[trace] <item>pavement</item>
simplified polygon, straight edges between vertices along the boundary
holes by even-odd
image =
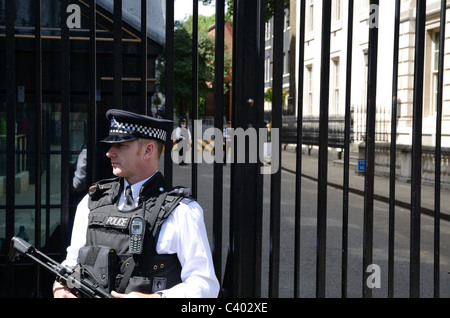
[[[395,180],[395,195],[396,205],[410,210],[411,202],[411,183]],[[329,156],[328,173],[328,185],[338,188],[342,188],[343,182],[343,173],[344,165],[338,161]],[[422,213],[433,216],[435,210],[435,190],[433,186],[422,184],[421,189],[421,201]],[[364,195],[364,189],[365,177],[363,173],[358,173],[356,165],[350,159],[351,164],[349,170],[349,192]],[[303,177],[317,180],[318,170],[318,159],[317,155],[310,155],[304,153],[301,160]],[[388,177],[375,175],[374,186],[374,191],[375,199],[380,201],[389,202],[390,180]],[[283,170],[295,173],[296,169],[296,145],[287,145],[282,151],[281,165]],[[445,188],[440,188],[440,201],[441,219],[446,220],[450,220],[450,190]]]

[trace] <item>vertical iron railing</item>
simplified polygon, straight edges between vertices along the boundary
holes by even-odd
[[[88,123],[88,133],[89,137],[87,141],[87,184],[91,184],[99,179],[95,163],[98,155],[101,155],[97,148],[98,133],[97,132],[97,57],[97,34],[96,30],[97,26],[97,12],[96,8],[97,4],[97,0],[91,0],[89,10],[89,72],[89,109],[88,113],[90,120]]]
[[[123,93],[122,79],[123,73],[123,44],[122,39],[123,35],[122,26],[122,0],[115,0],[114,3],[114,61],[114,108],[121,109],[123,108]]]
[[[141,65],[140,68],[141,78],[141,82],[140,97],[144,114],[148,114],[147,99],[147,39],[147,0],[141,0],[141,16],[140,18],[141,22],[140,47],[140,61]]]
[[[35,18],[35,34],[34,49],[35,79],[34,77],[35,85],[35,108],[36,106],[35,133],[36,138],[35,145],[35,162],[34,166],[35,170],[35,180],[39,180],[41,175],[42,151],[42,109],[43,111],[42,102],[42,38],[41,15],[41,0],[35,0],[35,10],[34,14]],[[39,250],[41,247],[41,210],[42,206],[41,202],[42,188],[41,182],[35,182],[35,220],[34,224],[35,230],[35,245]],[[36,277],[34,289],[37,296],[40,290],[40,271],[38,265],[35,268]]]
[[[217,130],[222,131],[224,126],[223,115],[224,117],[224,67],[225,37],[224,33],[225,19],[225,0],[216,0],[216,25],[215,48],[215,69],[214,120],[214,125]],[[220,161],[214,161],[213,198],[213,220],[212,253],[216,276],[220,279],[222,278],[222,250],[223,204],[223,163]],[[221,146],[216,144],[216,147]]]
[[[349,174],[350,152],[351,102],[351,81],[353,50],[352,51],[353,41],[353,23],[348,23],[347,38],[347,49],[346,72],[345,107],[345,122],[344,145],[344,158],[343,181],[343,193],[342,228],[342,260],[341,283],[341,296],[345,299],[347,296],[347,290],[348,286],[347,282],[348,272],[348,249],[349,197]],[[348,5],[348,21],[353,21],[354,2],[353,0],[349,0]]]
[[[70,119],[71,95],[71,78],[70,65],[71,61],[70,56],[70,30],[66,23],[68,16],[66,9],[69,4],[69,0],[62,0],[61,3],[61,102],[61,136],[70,136],[70,129],[69,125]],[[70,138],[61,138],[61,222],[62,236],[60,250],[62,255],[67,247],[63,244],[69,241],[69,185],[71,181],[70,174],[70,166],[67,164],[63,164],[70,162]]]
[[[411,200],[410,259],[410,297],[415,298],[420,297],[420,254],[421,206],[422,152],[422,126],[423,104],[424,71],[426,8],[426,0],[417,0],[416,9],[416,27],[414,67],[414,85],[413,108],[412,147],[411,178]]]
[[[332,0],[324,0],[322,3],[322,25],[321,48],[320,93],[319,153],[318,163],[317,212],[317,239],[316,288],[316,295],[319,299],[325,297],[326,279],[326,250],[327,216],[327,185],[328,181],[327,177],[328,165],[328,125],[329,103],[329,96],[330,60],[330,45],[331,23],[331,16]]]
[[[6,90],[6,101],[8,106],[6,110],[7,123],[6,132],[7,139],[6,144],[6,151],[8,155],[6,161],[6,220],[5,238],[8,243],[14,235],[15,211],[15,156],[16,152],[15,145],[15,132],[16,112],[16,101],[15,97],[16,85],[16,78],[15,69],[16,65],[15,52],[15,8],[15,1],[6,1],[6,75],[8,79]],[[14,272],[12,264],[8,261],[5,273],[6,285],[8,289],[7,296],[13,296]]]
[[[263,179],[260,173],[260,163],[250,163],[247,155],[246,163],[235,163],[231,165],[230,231],[229,240],[229,249],[223,284],[224,295],[232,297],[261,297],[261,260]],[[263,68],[264,28],[264,16],[265,0],[235,0],[233,4],[233,76],[232,117],[233,127],[246,130],[251,127],[258,128],[263,126],[263,79],[262,72]],[[248,155],[248,144],[247,144],[245,150]],[[238,156],[235,150],[234,159]]]
[[[372,297],[372,290],[366,283],[367,276],[366,269],[372,264],[373,256],[373,228],[374,196],[375,151],[376,94],[376,87],[378,63],[378,27],[369,27],[368,74],[367,105],[366,132],[366,155],[365,153],[366,166],[364,186],[364,210],[363,233],[364,237],[363,244],[363,276],[363,297]],[[371,0],[369,5],[379,7],[379,1],[377,0]],[[374,13],[379,13],[376,9]],[[378,20],[378,15],[374,18]]]
[[[446,20],[447,0],[441,0],[440,29],[439,49],[438,68],[437,106],[436,115],[436,129],[435,152],[435,185],[434,190],[435,196],[434,207],[435,211],[434,218],[434,297],[439,298],[440,296],[440,234],[441,195],[440,191],[441,177],[441,148],[442,126],[443,86],[444,82],[444,62],[445,42]]]
[[[257,128],[265,128],[263,107],[264,103],[264,77],[265,73],[264,68],[264,49],[265,45],[264,38],[265,33],[266,11],[267,0],[257,0],[256,38],[257,58],[255,75],[256,91],[256,98],[254,101],[257,107],[254,114]],[[257,189],[254,202],[256,211],[254,223],[256,227],[254,235],[254,246],[255,250],[254,255],[256,261],[254,267],[254,271],[257,281],[252,284],[255,291],[254,295],[260,298],[262,286],[262,260],[263,220],[263,191],[259,192]],[[261,172],[262,164],[261,159],[258,159],[258,163],[254,166],[255,170],[255,185],[256,189],[263,188],[264,180]],[[259,140],[262,136],[258,136],[258,154],[260,151],[261,144]],[[279,202],[275,204],[275,209],[279,208]],[[281,10],[280,3],[276,7]],[[279,270],[274,274],[279,275]],[[278,23],[282,23],[282,20],[278,20]],[[279,152],[281,148],[274,150]],[[252,108],[251,102],[249,105]],[[271,243],[274,240],[270,239]],[[269,276],[269,281],[272,279]],[[281,113],[281,106],[279,110]]]
[[[193,131],[192,131],[194,138],[192,145],[191,160],[192,164],[191,175],[191,193],[194,198],[197,198],[198,178],[198,169],[197,160],[198,152],[196,151],[197,143],[197,134],[196,129],[195,122],[198,118],[198,51],[198,45],[199,41],[198,34],[199,30],[198,29],[199,8],[198,1],[194,0],[193,3],[193,13],[192,48],[192,99],[191,116]]]
[[[271,175],[270,200],[270,244],[269,275],[269,297],[278,297],[279,289],[280,253],[280,228],[281,224],[280,220],[281,216],[280,212],[281,194],[281,169]],[[283,62],[283,46],[284,38],[283,34],[284,20],[284,1],[280,0],[276,0],[274,7],[274,20],[273,55],[273,91],[272,114],[272,129],[281,129],[282,125],[282,106]],[[281,146],[271,151],[278,153],[277,157],[281,159]]]
[[[302,190],[301,173],[299,173],[302,169],[302,147],[296,147],[296,161],[295,194],[295,224],[294,259],[294,298],[300,298],[300,260],[301,238],[301,234],[300,230],[301,226],[301,194]],[[298,90],[297,109],[297,145],[302,145],[303,143],[302,129],[303,125],[303,101],[304,69],[303,62],[299,62],[298,69],[299,74],[298,79],[297,92]],[[303,61],[305,53],[305,25],[306,13],[305,15],[306,0],[301,0],[300,4],[299,31],[299,61]]]
[[[165,67],[166,83],[165,92],[166,90],[165,101],[165,118],[172,119],[174,114],[174,80],[174,0],[166,0],[166,48],[165,46],[166,63]],[[170,186],[173,181],[173,169],[171,157],[172,145],[172,141],[169,137],[165,144],[164,167],[164,175]]]
[[[390,153],[390,171],[389,178],[390,176],[389,191],[389,236],[388,259],[388,297],[393,298],[394,296],[394,269],[395,225],[395,188],[396,170],[395,172],[396,164],[397,123],[398,87],[398,71],[399,49],[399,37],[401,0],[396,0],[395,5],[394,39],[393,60],[392,108],[391,113],[391,130]]]

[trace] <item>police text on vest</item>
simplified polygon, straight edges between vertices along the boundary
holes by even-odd
[[[122,229],[127,228],[128,224],[129,218],[125,217],[117,217],[111,216],[106,218],[105,225],[109,227],[118,228]]]

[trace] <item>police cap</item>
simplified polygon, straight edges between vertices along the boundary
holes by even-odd
[[[168,134],[173,128],[173,121],[169,120],[155,118],[118,109],[111,109],[107,111],[106,116],[110,123],[109,135],[103,140],[100,142],[109,143],[117,143],[131,141],[139,138],[152,139],[165,143]]]

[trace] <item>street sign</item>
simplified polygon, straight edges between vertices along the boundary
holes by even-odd
[[[365,171],[365,159],[358,159],[358,163],[357,170],[358,173],[364,173]]]

